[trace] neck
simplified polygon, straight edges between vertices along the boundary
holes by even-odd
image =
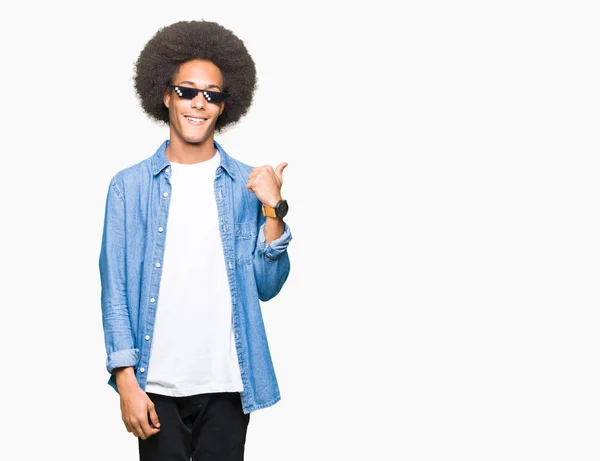
[[[166,149],[165,154],[169,161],[184,164],[190,164],[202,162],[213,158],[216,152],[213,136],[210,137],[199,143],[188,143],[176,136],[171,136],[170,139],[169,144]]]

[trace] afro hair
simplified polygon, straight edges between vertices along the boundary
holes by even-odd
[[[199,21],[181,21],[159,29],[142,50],[135,64],[134,86],[142,108],[151,118],[159,122],[169,124],[169,109],[164,105],[163,94],[179,70],[181,64],[196,59],[211,61],[220,69],[224,84],[224,92],[230,93],[222,113],[218,118],[215,127],[215,131],[220,131],[225,127],[236,122],[246,114],[252,103],[257,81],[255,63],[241,40],[229,30],[217,23],[203,20]]]

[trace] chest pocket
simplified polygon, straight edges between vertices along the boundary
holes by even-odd
[[[243,264],[252,264],[253,254],[256,244],[258,229],[257,221],[245,221],[243,222],[239,222],[235,224],[235,228],[236,262]]]

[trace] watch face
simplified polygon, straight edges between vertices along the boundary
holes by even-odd
[[[283,200],[277,203],[276,211],[277,215],[281,218],[285,217],[288,211],[288,204],[286,200]]]

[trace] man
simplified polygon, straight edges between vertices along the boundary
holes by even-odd
[[[268,301],[279,293],[290,272],[287,248],[293,236],[283,218],[287,212],[287,202],[281,196],[282,172],[287,165],[251,167],[227,154],[214,139],[214,133],[238,121],[251,105],[256,85],[255,65],[242,41],[219,24],[206,21],[182,21],[160,29],[147,43],[136,61],[135,88],[142,107],[151,118],[169,124],[169,137],[152,156],[115,174],[110,182],[107,196],[100,260],[102,314],[110,385],[119,393],[123,420],[128,431],[138,437],[140,460],[242,460],[250,412],[276,404],[280,396],[264,328],[259,300]]]

